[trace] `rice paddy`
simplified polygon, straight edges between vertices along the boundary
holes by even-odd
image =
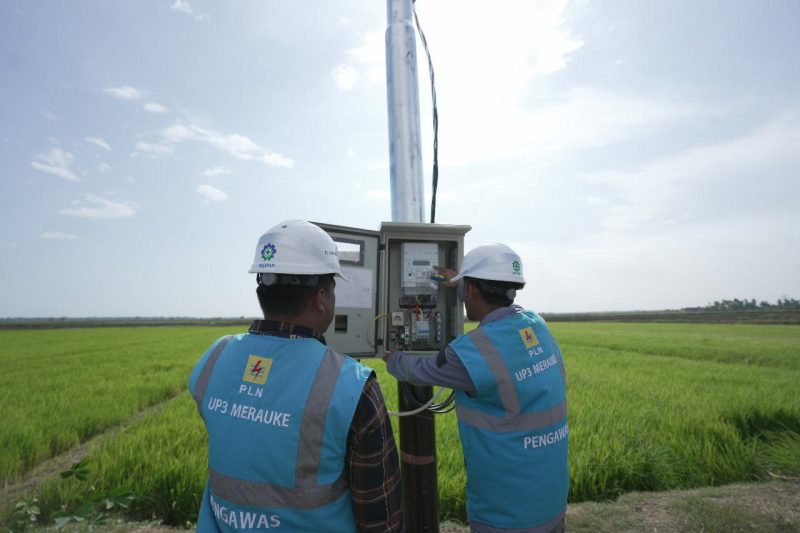
[[[800,327],[795,326],[593,323],[552,323],[566,361],[570,418],[570,502],[609,499],[629,491],[698,487],[761,479],[772,473],[800,473]],[[135,518],[157,518],[179,526],[194,521],[206,476],[206,445],[204,427],[185,388],[191,366],[215,337],[244,328],[183,328],[163,327],[0,332],[0,398],[4,416],[0,431],[0,482],[7,484],[23,477],[34,465],[120,423],[149,406],[174,398],[126,429],[102,439],[89,456],[90,482],[99,491],[128,487],[138,495],[130,511]],[[464,471],[454,412],[436,418],[441,518],[465,518]],[[38,493],[44,515],[81,499],[85,485],[76,480],[51,479]],[[396,409],[396,387],[380,361],[367,361],[377,372],[390,409]]]

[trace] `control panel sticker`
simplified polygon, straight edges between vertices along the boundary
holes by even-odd
[[[373,270],[368,268],[360,268],[356,267],[342,266],[341,270],[347,281],[340,278],[336,279],[335,295],[337,308],[357,308],[372,309],[374,306],[373,279]]]

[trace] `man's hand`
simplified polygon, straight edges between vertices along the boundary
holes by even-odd
[[[442,285],[446,287],[453,288],[457,287],[458,283],[449,281],[451,279],[456,276],[458,272],[452,269],[438,266],[433,266],[434,270],[445,278],[444,280],[439,282]]]

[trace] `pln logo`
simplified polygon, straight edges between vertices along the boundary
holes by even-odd
[[[272,360],[273,359],[255,355],[250,355],[247,362],[242,380],[242,381],[252,383],[259,385],[264,385],[271,369]]]
[[[521,275],[521,265],[520,261],[514,260],[511,265],[512,267],[512,274],[517,275]]]
[[[276,246],[272,243],[266,243],[263,247],[261,251],[261,256],[263,260],[267,261],[271,261],[275,256],[277,251]]]
[[[530,349],[539,344],[539,341],[531,327],[527,327],[518,331],[526,348]]]

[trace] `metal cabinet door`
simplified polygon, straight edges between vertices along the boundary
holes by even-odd
[[[358,357],[374,357],[378,355],[376,333],[379,337],[377,319],[378,311],[379,271],[379,232],[362,229],[319,223],[315,223],[327,232],[337,244],[342,272],[348,281],[337,278],[335,291],[336,299],[335,317],[325,334],[327,344],[343,354]]]

